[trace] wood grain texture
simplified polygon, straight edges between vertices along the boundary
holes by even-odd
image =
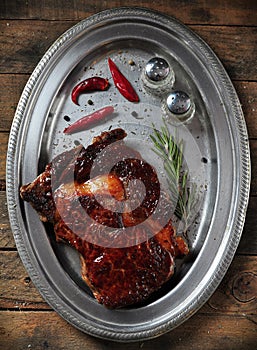
[[[233,261],[220,285],[208,302],[208,304],[214,312],[227,313],[257,315],[257,256],[236,256]]]
[[[29,77],[29,74],[0,74],[0,83],[4,88],[1,95],[0,104],[0,131],[9,132],[14,115],[20,96]],[[240,101],[242,105],[244,116],[246,120],[249,136],[249,138],[257,138],[257,82],[239,81],[235,81],[234,84]]]
[[[19,21],[15,20],[11,21],[3,20],[0,23],[0,41],[2,44],[2,51],[0,55],[0,73],[31,73],[45,52],[54,41],[66,30],[78,22],[57,21],[48,21],[46,26],[46,21],[33,20]],[[209,26],[201,26],[193,25],[191,28],[205,40],[219,57],[227,70],[231,78],[237,80],[257,80],[256,66],[252,62],[257,50],[257,27],[229,27],[223,26],[219,27]]]
[[[0,73],[17,73],[22,74],[27,73],[31,74],[34,69],[46,51],[61,34],[77,22],[68,22],[62,21],[58,22],[52,21],[44,22],[46,21],[10,21],[2,20],[0,23],[0,40],[2,48],[0,56]]]
[[[256,55],[257,45],[257,27],[248,28],[240,27],[227,27],[223,26],[219,27],[197,26],[192,26],[192,29],[202,37],[213,50],[222,62],[229,75],[232,80],[257,80],[257,73],[253,63],[253,60]]]
[[[37,290],[33,284],[21,261],[17,252],[9,251],[2,251],[0,254],[0,267],[2,272],[0,278],[0,308],[9,309],[24,309],[28,308],[43,309],[51,309],[45,302],[42,298]]]
[[[224,279],[216,291],[201,311],[205,313],[215,314],[219,313],[234,314],[257,315],[257,256],[236,256],[231,265]],[[17,309],[22,310],[31,309],[51,309],[42,298],[30,279],[19,257],[17,252],[11,251],[2,251],[0,254],[0,267],[2,271],[0,278],[0,309]]]
[[[94,350],[120,349],[129,350],[143,349],[150,350],[189,350],[252,350],[256,350],[257,328],[256,302],[257,290],[257,222],[256,217],[257,203],[257,73],[255,61],[257,49],[257,0],[194,0],[162,0],[155,2],[151,0],[128,1],[122,0],[96,1],[76,0],[46,0],[42,1],[30,0],[0,0],[0,178],[0,350],[48,349],[53,350],[87,349]],[[169,333],[154,340],[129,344],[120,344],[93,338],[78,331],[55,313],[42,298],[30,279],[17,253],[8,218],[6,199],[5,165],[8,136],[17,103],[28,78],[47,49],[64,31],[81,20],[104,9],[128,5],[151,8],[172,16],[187,24],[208,43],[221,60],[234,84],[240,100],[245,117],[250,140],[252,167],[252,177],[251,194],[243,234],[234,259],[223,280],[207,303],[192,317],[181,326]]]
[[[257,242],[256,238],[257,226],[256,214],[257,210],[257,197],[253,196],[249,198],[249,203],[246,216],[246,220],[240,243],[237,252],[239,254],[244,254],[257,255]],[[0,231],[0,249],[6,249],[11,248],[11,249],[15,248],[15,243],[13,238],[13,234],[11,230],[8,218],[7,204],[6,195],[4,191],[0,191],[0,210],[1,214]]]
[[[208,0],[189,1],[183,0],[159,0],[159,2],[143,0],[130,0],[129,2],[120,0],[110,0],[108,1],[96,0],[92,2],[84,0],[73,0],[72,5],[68,2],[64,0],[59,0],[54,2],[50,0],[38,1],[28,0],[27,2],[14,0],[2,0],[0,4],[0,18],[15,19],[28,19],[63,20],[81,20],[88,16],[104,10],[122,6],[143,7],[159,11],[171,16],[174,16],[181,21],[187,24],[204,24],[227,25],[243,25],[245,26],[256,25],[256,17],[254,11],[257,11],[257,6],[256,1],[252,0],[218,0],[214,1]]]
[[[158,349],[167,350],[188,350],[190,345],[190,349],[199,350],[205,349],[218,350],[253,350],[256,343],[257,329],[254,319],[238,315],[239,316],[229,317],[220,315],[214,318],[212,316],[199,313],[192,317],[181,326],[170,332],[156,339],[143,342],[139,342],[127,344],[121,344],[103,340],[95,339],[75,329],[62,319],[55,313],[49,311],[43,312],[14,312],[0,311],[1,335],[2,350],[22,350],[27,349],[40,350],[44,349],[53,350],[87,349],[102,350],[116,350],[120,349],[129,350],[141,349],[146,350],[154,350]]]
[[[247,211],[245,223],[240,243],[237,252],[239,254],[253,254],[257,255],[257,241],[256,237],[257,229],[257,222],[256,218],[257,208],[257,197],[250,197]]]
[[[19,100],[21,96],[22,92],[29,77],[29,75],[17,74],[0,74],[0,83],[2,87],[5,87],[1,90],[0,107],[0,132],[9,132],[11,127],[12,122],[17,106]]]
[[[0,133],[0,178],[1,180],[5,180],[6,170],[6,157],[8,145],[9,134],[7,133]]]
[[[235,81],[234,84],[236,90],[240,101],[242,106],[242,108],[246,121],[248,132],[249,138],[257,138],[257,82],[241,82]]]
[[[256,140],[250,140],[250,146],[251,164],[251,171],[252,175],[251,182],[251,195],[257,195],[257,161],[254,159],[256,159],[257,149],[257,144]]]
[[[250,145],[252,164],[252,171],[253,177],[252,175],[251,190],[251,194],[253,195],[257,195],[257,176],[255,176],[257,169],[257,139],[252,139],[254,140],[250,140]],[[0,133],[1,140],[0,147],[0,179],[5,180],[5,176],[6,154],[8,142],[8,134],[4,133]]]
[[[15,247],[15,245],[12,232],[10,226],[8,214],[7,203],[6,194],[4,191],[0,191],[0,213],[1,217],[0,224],[0,249],[3,248],[9,249]]]

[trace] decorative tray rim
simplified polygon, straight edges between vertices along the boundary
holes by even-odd
[[[56,40],[41,59],[28,81],[21,96],[14,118],[11,129],[8,147],[6,168],[7,174],[7,198],[10,221],[16,244],[21,257],[34,283],[50,305],[68,321],[81,330],[95,336],[106,339],[110,339],[123,342],[143,340],[155,337],[168,331],[179,325],[200,308],[214,292],[224,275],[231,262],[241,237],[248,203],[250,183],[250,158],[249,145],[246,126],[242,111],[234,88],[225,70],[216,56],[206,43],[188,28],[176,20],[157,12],[141,8],[131,8],[127,7],[108,10],[101,12],[83,20],[68,30]],[[146,16],[150,20],[157,22],[183,34],[186,40],[196,46],[200,47],[200,51],[206,56],[210,64],[210,70],[217,80],[217,84],[221,86],[225,95],[229,101],[232,108],[231,113],[237,126],[237,134],[239,145],[241,183],[235,217],[231,231],[231,239],[225,249],[223,258],[219,263],[215,272],[197,299],[191,301],[190,306],[182,311],[178,316],[163,324],[159,324],[142,330],[120,331],[116,329],[113,331],[85,323],[65,305],[48,290],[46,277],[38,276],[34,260],[29,253],[24,240],[21,226],[19,221],[16,203],[18,199],[17,188],[17,163],[18,159],[17,148],[20,130],[32,92],[35,86],[47,67],[48,63],[58,55],[60,49],[77,35],[100,22],[110,21],[114,18],[130,18],[135,16],[140,17]]]

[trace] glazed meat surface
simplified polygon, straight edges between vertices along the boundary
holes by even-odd
[[[116,308],[123,307],[144,301],[170,279],[174,272],[175,258],[188,254],[188,247],[183,238],[177,237],[171,220],[169,201],[166,195],[162,193],[155,169],[143,159],[137,151],[127,146],[123,140],[127,136],[123,129],[116,129],[108,132],[104,132],[93,140],[92,144],[85,148],[81,146],[58,155],[32,183],[22,186],[20,192],[22,199],[30,203],[38,213],[42,221],[53,223],[56,240],[60,242],[66,242],[72,246],[80,253],[82,277],[90,288],[98,302],[110,308]]]

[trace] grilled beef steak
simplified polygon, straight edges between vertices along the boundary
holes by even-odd
[[[176,237],[170,217],[168,199],[161,192],[157,175],[153,167],[143,160],[139,153],[126,145],[123,141],[126,135],[125,131],[121,129],[116,129],[108,132],[104,132],[93,140],[92,144],[85,148],[81,146],[58,155],[32,183],[21,187],[20,192],[22,198],[30,203],[38,213],[42,221],[53,223],[56,241],[65,241],[75,248],[81,255],[82,276],[99,302],[110,308],[122,307],[143,301],[170,279],[174,271],[174,258],[188,254],[188,247],[182,237]],[[136,180],[144,183],[144,189],[139,191],[139,184]]]

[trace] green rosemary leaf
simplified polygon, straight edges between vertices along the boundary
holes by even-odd
[[[187,230],[189,220],[196,203],[197,196],[196,185],[192,183],[191,188],[188,183],[188,172],[182,172],[184,144],[175,138],[170,134],[167,125],[164,123],[159,132],[153,125],[154,135],[149,135],[154,145],[154,152],[164,161],[164,169],[167,175],[169,189],[172,197],[175,202],[175,214],[179,219],[184,221],[185,231]]]

